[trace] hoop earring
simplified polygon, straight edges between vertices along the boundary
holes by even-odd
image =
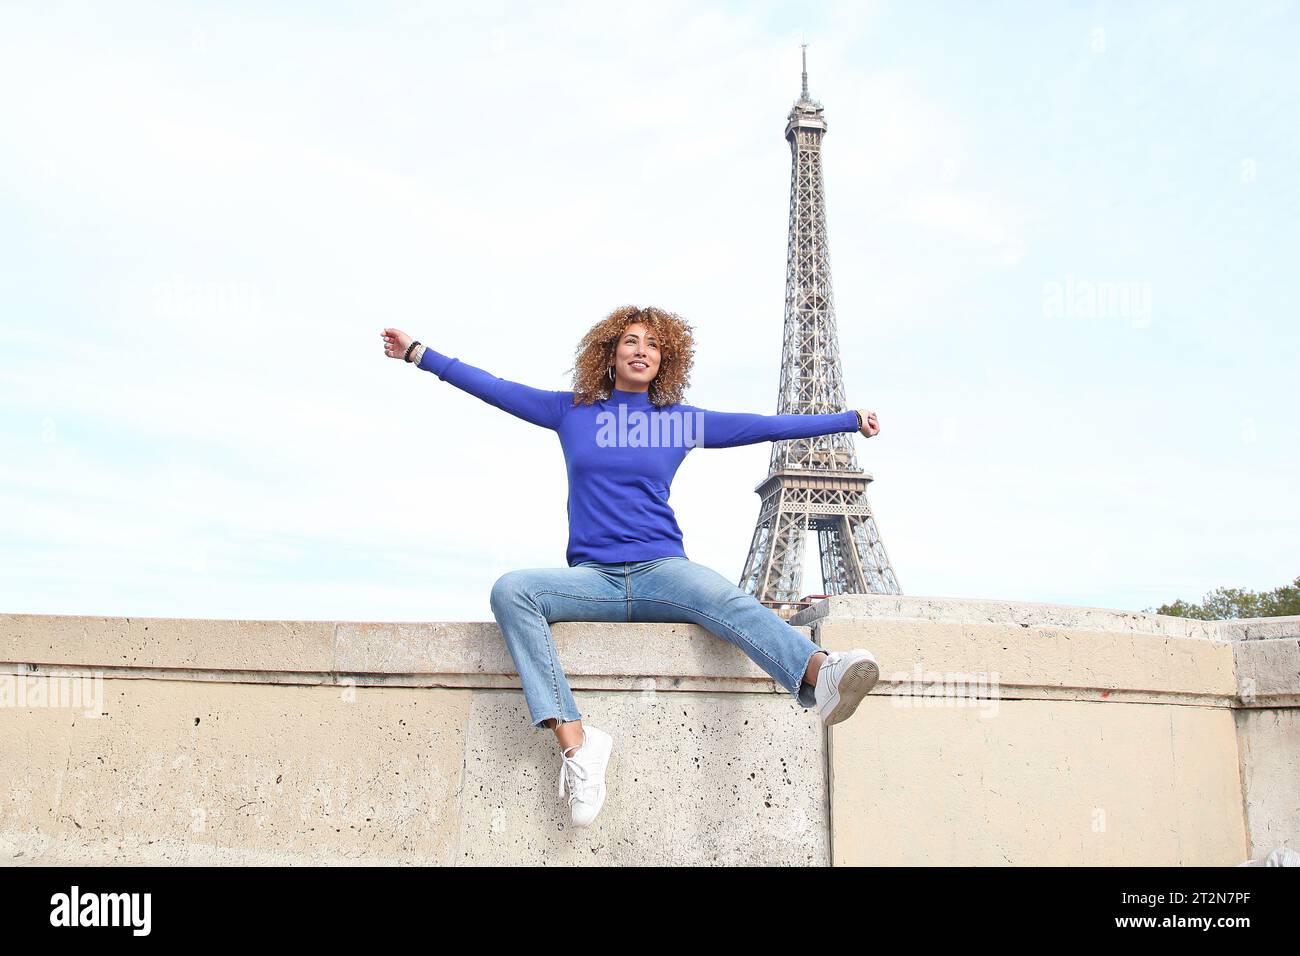
[[[608,375],[611,382],[613,382],[616,380],[615,377],[614,369],[611,365],[608,369]]]

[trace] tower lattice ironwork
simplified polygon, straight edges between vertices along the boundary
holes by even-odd
[[[773,442],[768,475],[755,489],[761,499],[760,511],[739,586],[785,617],[800,607],[805,531],[817,531],[825,593],[901,593],[868,501],[867,487],[873,477],[858,466],[854,432]],[[806,47],[803,52],[802,94],[789,113],[785,132],[792,158],[785,310],[778,414],[825,414],[846,410],[832,289],[820,144],[827,130],[822,105],[808,96]]]

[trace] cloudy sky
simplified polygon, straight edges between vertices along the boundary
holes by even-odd
[[[1300,106],[1300,13],[1294,4],[1095,4],[570,2],[537,3],[0,4],[0,611],[37,613],[287,619],[490,620],[489,588],[509,568],[565,565],[564,461],[555,437],[382,353],[379,332],[388,325],[503,378],[562,390],[581,333],[618,304],[659,304],[694,323],[699,349],[688,402],[726,411],[774,412],[779,370],[790,158],[782,127],[799,90],[799,41],[808,40],[810,92],[826,107],[825,169],[832,268],[849,404],[878,411],[882,435],[858,443],[880,529],[904,593],[1141,608],[1227,586],[1269,589],[1300,574],[1296,401]],[[672,488],[688,556],[737,581],[750,543],[770,446],[694,450]],[[822,586],[812,561],[804,590]]]

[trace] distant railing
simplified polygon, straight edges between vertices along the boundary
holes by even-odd
[[[819,594],[809,594],[796,601],[782,601],[764,600],[759,602],[771,609],[785,620],[810,606],[817,601],[826,599],[831,595]]]

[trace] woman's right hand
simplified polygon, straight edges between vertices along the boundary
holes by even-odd
[[[381,335],[385,345],[385,354],[389,357],[405,361],[405,354],[412,341],[412,337],[397,329],[386,328]]]

